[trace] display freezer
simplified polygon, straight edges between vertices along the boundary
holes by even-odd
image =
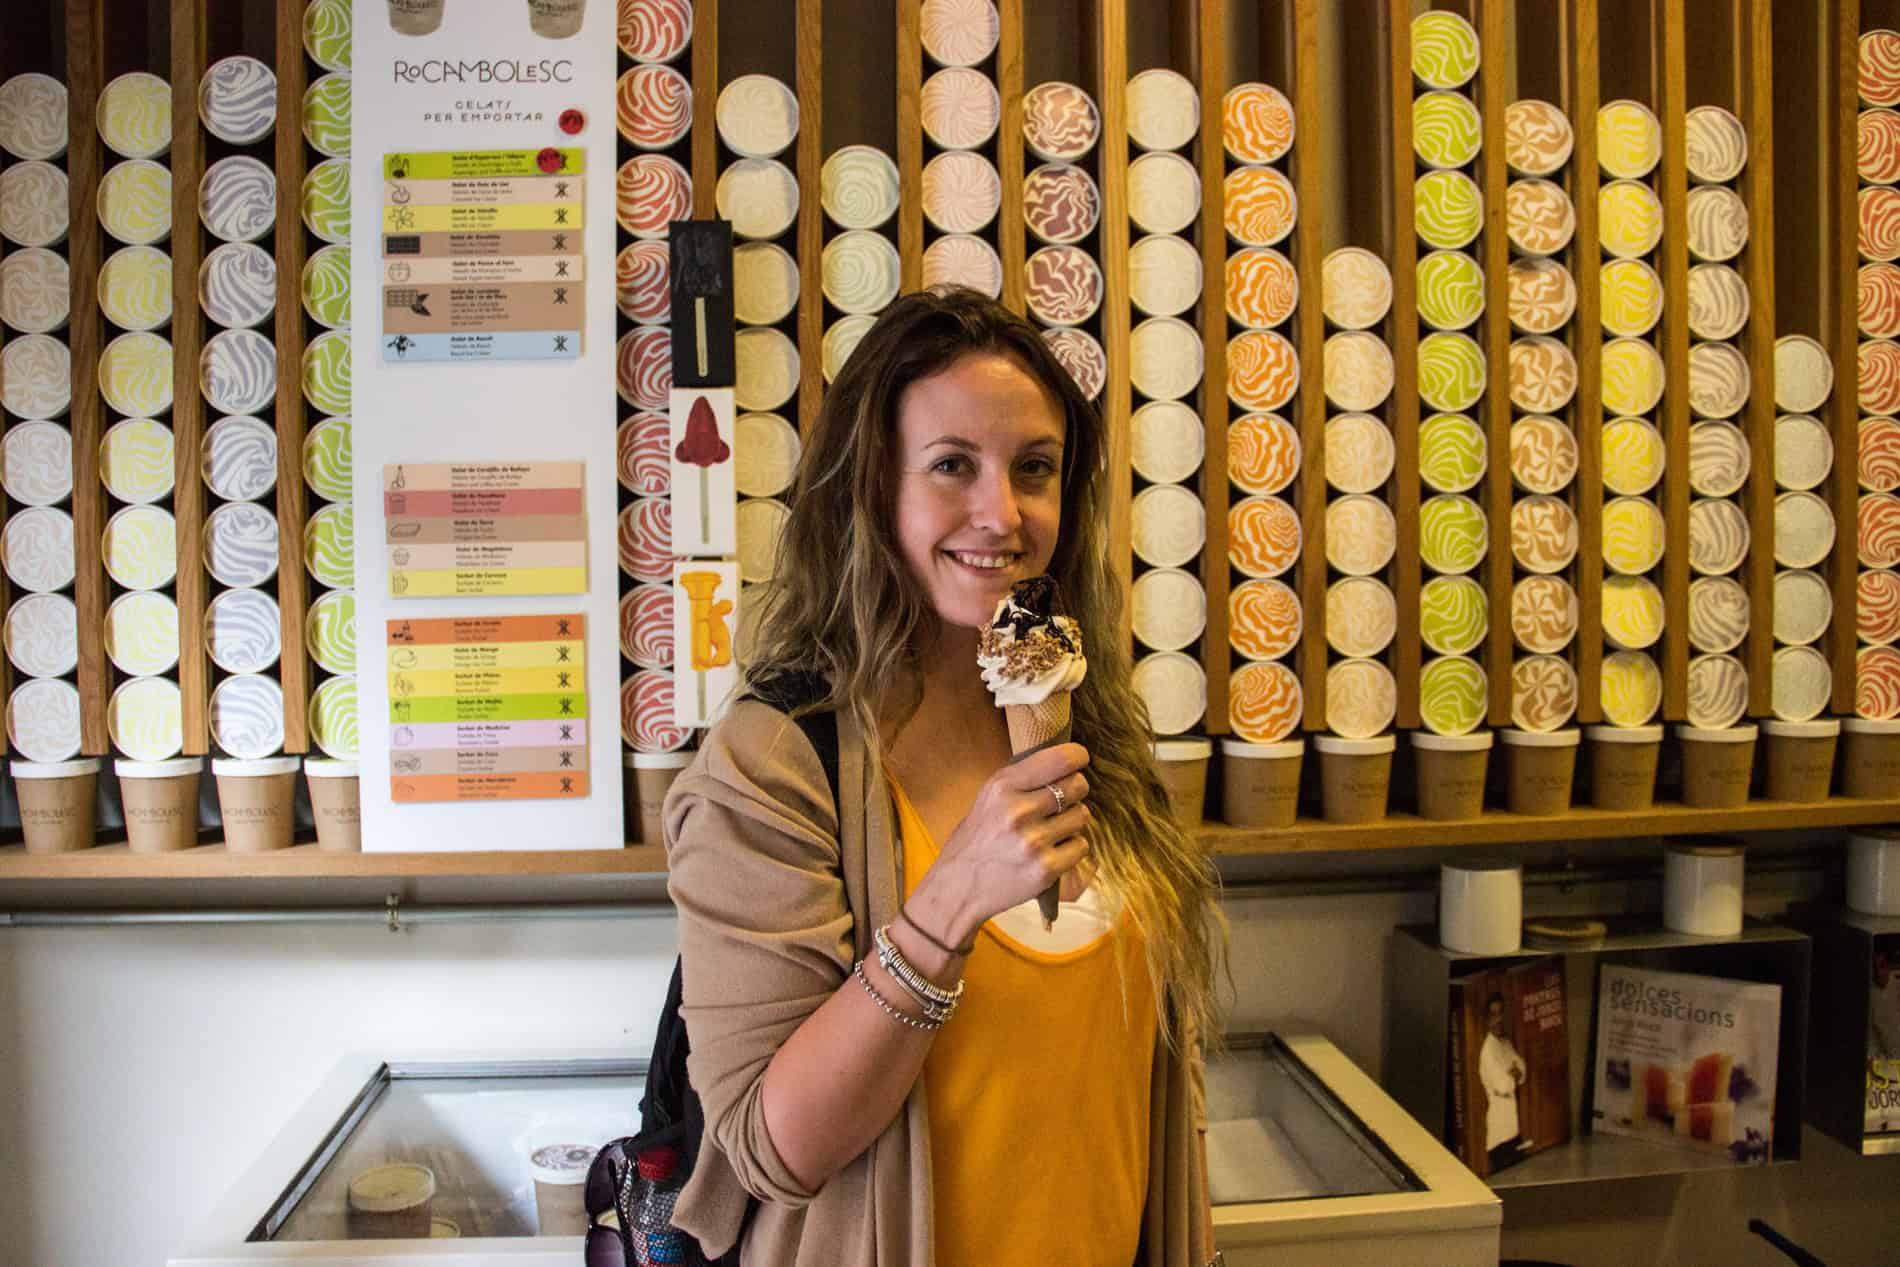
[[[571,1267],[580,1260],[576,1184],[594,1147],[635,1127],[646,1062],[608,1058],[396,1060],[357,1055],[342,1061],[232,1189],[191,1246],[171,1259],[171,1267],[230,1267],[271,1263],[451,1267]],[[1219,1241],[1233,1266],[1412,1262],[1458,1267],[1496,1263],[1500,1214],[1496,1198],[1324,1038],[1237,1037],[1209,1063],[1210,1171]],[[379,1208],[353,1212],[348,1194],[354,1181],[360,1204]]]

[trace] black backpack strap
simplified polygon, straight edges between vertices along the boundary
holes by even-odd
[[[834,710],[797,712],[825,700],[831,692],[822,677],[810,673],[787,673],[753,683],[747,694],[791,716],[815,749],[824,769],[835,807],[839,804],[840,772],[839,739],[836,714]]]

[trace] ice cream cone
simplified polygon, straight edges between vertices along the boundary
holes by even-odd
[[[1005,710],[1012,748],[1012,762],[1019,761],[1031,754],[1051,745],[1068,742],[1071,736],[1071,701],[1069,692],[1056,692],[1039,704],[1006,706]],[[1046,928],[1052,927],[1059,911],[1060,880],[1038,895],[1038,905]]]

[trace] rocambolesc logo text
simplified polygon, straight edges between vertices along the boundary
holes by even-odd
[[[573,61],[566,59],[545,59],[525,61],[511,59],[466,61],[443,59],[412,61],[397,59],[393,65],[394,82],[402,84],[499,84],[570,83],[573,79]]]

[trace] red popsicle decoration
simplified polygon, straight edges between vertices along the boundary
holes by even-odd
[[[684,436],[675,449],[675,456],[680,462],[699,467],[701,544],[710,538],[709,467],[728,460],[731,453],[730,447],[719,436],[715,414],[707,398],[701,395],[696,396],[690,408]]]

